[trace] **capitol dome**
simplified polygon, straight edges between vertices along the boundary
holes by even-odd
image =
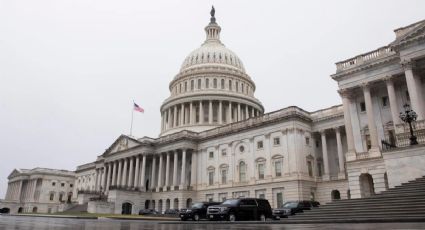
[[[221,27],[216,22],[214,7],[211,12],[211,16],[210,23],[205,27],[206,39],[201,46],[190,53],[184,60],[179,72],[170,83],[169,87],[171,95],[164,102],[161,107],[161,136],[184,130],[199,132],[235,122],[251,118],[263,114],[264,109],[260,101],[254,97],[255,88],[255,84],[246,72],[242,62],[238,56],[224,45],[220,40]]]

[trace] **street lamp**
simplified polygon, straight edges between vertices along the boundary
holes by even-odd
[[[404,112],[400,112],[400,119],[404,122],[409,124],[410,132],[410,145],[416,145],[418,144],[417,139],[418,138],[414,135],[412,126],[412,122],[416,121],[417,117],[417,116],[416,112],[411,109],[409,104],[406,104],[403,106],[405,111]]]

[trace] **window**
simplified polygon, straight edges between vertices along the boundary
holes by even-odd
[[[245,182],[246,180],[246,165],[242,160],[239,164],[239,181],[241,182]]]
[[[221,182],[222,184],[226,184],[227,182],[227,169],[222,169],[221,172]]]
[[[388,98],[389,97],[386,96],[382,97],[381,101],[382,99],[382,107],[387,107],[388,105]]]
[[[265,194],[263,193],[258,195],[260,196],[257,198],[264,199],[265,199]]]
[[[201,79],[198,79],[198,83],[197,88],[200,89],[201,89]]]
[[[320,163],[316,164],[318,165],[318,175],[321,176],[322,176],[322,164]]]
[[[221,89],[224,89],[225,87],[225,80],[223,79],[221,79]]]
[[[180,82],[179,87],[179,93],[183,92],[182,91],[182,84]]]
[[[194,80],[191,80],[190,87],[191,91],[195,90],[194,89]]]
[[[214,171],[209,171],[208,176],[209,174],[209,185],[213,185],[214,183]]]
[[[280,138],[279,137],[275,137],[273,140],[274,145],[280,145]]]
[[[224,156],[228,155],[227,154],[226,149],[222,149],[221,151],[221,155]]]
[[[258,141],[257,144],[257,149],[262,149],[263,147],[263,141]]]
[[[360,102],[360,110],[361,112],[365,112],[366,110],[365,102]]]
[[[54,193],[50,193],[49,198],[50,201],[53,201],[54,199]]]
[[[317,139],[315,143],[317,149],[318,147],[319,149],[319,141]]]
[[[305,141],[306,145],[310,145],[310,138],[309,137],[305,137]]]
[[[209,157],[210,159],[214,158],[214,152],[210,151],[212,152],[209,152]]]
[[[63,194],[61,194],[63,193],[59,194],[59,201],[62,202],[63,200]]]
[[[311,161],[307,161],[308,171],[310,177],[314,177],[313,176],[312,162]]]
[[[259,163],[258,166],[258,178],[260,179],[264,179],[264,163]]]
[[[65,183],[61,183],[61,187],[64,187],[65,185]]]
[[[232,80],[229,80],[229,90],[232,90]]]
[[[275,170],[275,176],[278,177],[282,176],[282,160],[277,160],[274,162]]]
[[[185,82],[184,85],[184,91],[187,92],[187,82]]]
[[[237,93],[239,90],[239,82],[236,82],[236,84],[235,89]]]
[[[207,77],[205,84],[205,88],[209,88],[209,79]]]
[[[282,192],[278,192],[276,195],[277,204],[277,208],[282,208],[283,206],[283,194]]]
[[[244,93],[244,85],[245,84],[241,83],[241,92]]]
[[[213,79],[213,87],[216,88],[217,88],[217,79]]]
[[[71,189],[73,186],[73,184],[70,184]]]
[[[52,182],[52,186],[55,186],[56,184],[56,182]]]
[[[239,148],[239,150],[242,154],[244,151],[244,146],[241,145]]]

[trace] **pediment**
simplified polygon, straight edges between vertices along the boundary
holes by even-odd
[[[125,135],[120,135],[115,141],[104,153],[103,156],[106,156],[114,154],[114,153],[123,151],[137,146],[140,145],[140,142],[133,138]]]
[[[21,175],[21,170],[17,169],[15,169],[9,174],[8,179],[10,179],[14,177],[19,175],[20,173]]]
[[[404,34],[400,36],[394,41],[389,45],[395,46],[398,46],[403,45],[409,43],[413,41],[421,40],[425,40],[425,20],[414,25],[410,28],[406,29],[407,30]]]

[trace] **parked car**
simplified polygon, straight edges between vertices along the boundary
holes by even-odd
[[[139,215],[146,215],[155,214],[159,214],[159,212],[153,209],[143,209],[139,211]]]
[[[166,210],[165,210],[164,214],[174,215],[179,214],[179,210],[177,209],[168,209]]]
[[[269,203],[267,199],[251,198],[240,198],[236,199],[229,199],[225,201],[219,205],[215,205],[208,207],[207,215],[208,219],[213,220],[218,220],[216,219],[233,221],[240,220],[259,220],[264,221],[268,218],[272,218],[272,210]]]
[[[218,205],[222,203],[220,202],[195,202],[197,203],[193,203],[191,207],[186,209],[182,209],[179,214],[182,221],[184,221],[190,219],[195,220],[193,221],[198,221],[201,219],[205,219],[208,217],[206,216],[208,207],[212,205]]]
[[[280,208],[273,209],[273,218],[276,219],[285,218],[291,215],[296,215],[294,214],[302,212],[305,210],[309,210],[314,207],[319,207],[320,203],[316,201],[289,201],[285,203],[284,203],[282,207]]]

